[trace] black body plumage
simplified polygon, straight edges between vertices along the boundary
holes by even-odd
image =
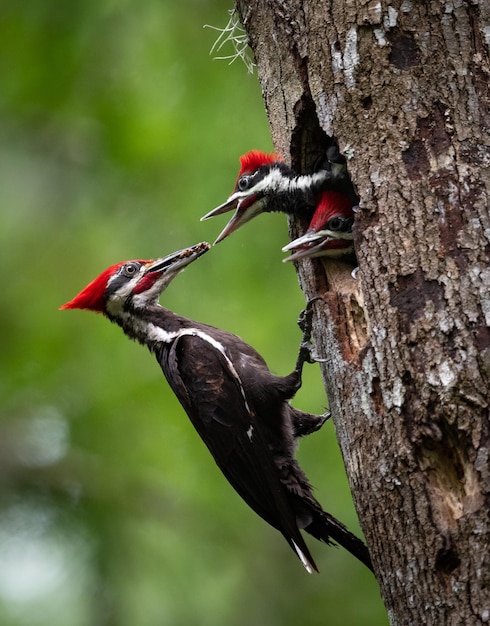
[[[159,305],[154,305],[142,310],[129,310],[131,323],[121,324],[126,334],[146,345],[155,355],[170,386],[222,472],[233,487],[254,511],[282,534],[301,559],[308,570],[317,568],[300,532],[304,530],[327,544],[338,543],[371,569],[371,562],[366,546],[340,522],[324,511],[313,495],[310,483],[294,457],[298,438],[319,429],[327,417],[302,412],[288,404],[301,385],[301,371],[297,369],[283,378],[271,373],[264,359],[250,346],[235,335],[182,317]],[[162,329],[162,341],[156,337],[148,341],[149,334],[140,330],[149,326]]]
[[[309,355],[310,323],[304,324],[304,335],[295,369],[287,377],[275,376],[269,369],[263,358],[250,346],[235,335],[178,315],[158,304],[160,294],[183,268],[209,250],[210,245],[204,242],[154,261],[130,261],[111,266],[61,309],[84,309],[102,313],[121,327],[127,336],[147,346],[155,355],[170,386],[228,481],[255,512],[282,533],[309,572],[318,569],[299,530],[303,529],[328,544],[336,541],[371,569],[371,563],[367,547],[337,520],[324,511],[314,497],[307,478],[294,457],[298,438],[313,432],[322,426],[329,415],[313,415],[292,407],[289,402],[301,385],[302,368]],[[311,315],[305,319],[311,322]]]

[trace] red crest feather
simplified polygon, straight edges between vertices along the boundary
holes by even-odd
[[[256,171],[259,167],[283,160],[280,156],[274,153],[267,154],[258,150],[253,150],[248,152],[240,157],[240,167],[239,176]]]
[[[76,296],[70,301],[58,308],[63,309],[84,309],[99,312],[104,312],[105,306],[105,300],[104,296],[108,281],[126,262],[122,262],[109,267],[90,283]],[[138,261],[145,265],[148,261]]]
[[[85,309],[94,311],[103,312],[105,304],[104,295],[109,278],[125,263],[119,263],[108,268],[90,283],[76,296],[70,301],[61,306],[60,309]]]
[[[345,217],[353,216],[352,203],[346,195],[336,191],[324,191],[309,225],[308,230],[319,231],[324,227],[329,218],[335,215],[341,215]]]

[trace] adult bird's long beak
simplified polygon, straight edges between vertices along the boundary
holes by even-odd
[[[183,269],[201,256],[211,248],[210,244],[206,242],[202,242],[193,246],[183,249],[161,258],[149,262],[145,265],[144,272],[142,276],[133,290],[133,302],[137,301],[138,295],[145,305],[156,300],[172,281]]]
[[[192,246],[181,250],[151,262],[146,266],[145,274],[153,273],[157,272],[162,274],[167,272],[173,274],[178,271],[179,271],[201,256],[211,248],[210,244],[206,242],[202,242]]]

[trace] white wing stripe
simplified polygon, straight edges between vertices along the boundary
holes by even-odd
[[[240,378],[231,360],[226,353],[226,348],[220,343],[204,332],[197,329],[183,329],[173,332],[169,332],[160,327],[150,323],[148,326],[148,335],[151,341],[169,343],[183,336],[196,336],[209,343],[212,347],[216,349],[223,355],[229,370],[237,382],[247,410],[251,416],[252,412],[247,400],[244,388]]]

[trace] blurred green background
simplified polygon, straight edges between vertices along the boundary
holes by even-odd
[[[235,184],[239,155],[252,148],[272,149],[258,82],[239,60],[231,65],[208,55],[218,33],[202,25],[226,26],[230,4],[220,0],[77,0],[32,0],[28,3],[2,3],[0,10],[0,239],[4,268],[1,311],[0,530],[0,624],[11,626],[116,626],[367,625],[387,624],[375,579],[347,553],[307,539],[322,573],[309,577],[282,537],[252,512],[228,486],[169,389],[153,357],[101,317],[78,311],[61,312],[57,309],[109,265],[126,259],[157,257],[202,240],[214,241],[228,216],[200,223],[199,217],[226,199]],[[184,315],[236,332],[259,350],[278,374],[287,374],[294,366],[300,334],[295,322],[304,302],[292,265],[280,263],[288,229],[282,215],[264,215],[246,226],[202,258],[172,284],[161,301]],[[302,443],[298,455],[325,508],[359,532],[331,423]],[[294,402],[303,409],[321,413],[326,403],[318,366],[306,366],[304,386]]]

